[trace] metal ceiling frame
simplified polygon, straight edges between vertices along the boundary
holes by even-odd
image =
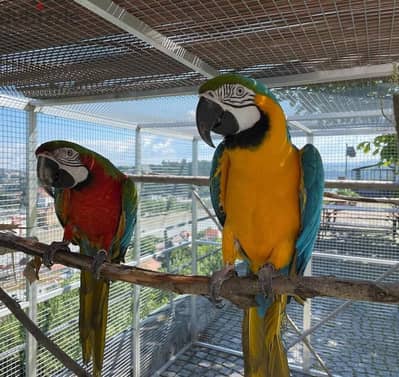
[[[335,82],[360,79],[367,79],[387,77],[391,75],[393,70],[393,64],[386,64],[363,66],[345,69],[311,72],[313,73],[299,74],[268,78],[263,78],[257,79],[271,88],[277,88],[292,87]],[[81,96],[56,99],[42,99],[44,100],[33,99],[29,102],[34,106],[52,106],[74,104],[121,101],[144,99],[160,97],[164,97],[188,95],[196,95],[198,92],[198,87],[177,87],[170,88],[143,90],[140,91],[134,90],[127,91],[123,93],[106,94],[97,96]],[[303,119],[294,119],[298,121]]]
[[[372,110],[365,110],[349,112],[336,112],[315,114],[302,116],[298,115],[289,116],[287,120],[291,122],[295,121],[298,122],[320,120],[330,120],[334,119],[355,118],[361,118],[378,116],[382,116],[382,110],[386,116],[392,116],[392,109],[384,109]]]
[[[184,65],[208,78],[211,78],[218,75],[219,71],[205,62],[200,58],[190,52],[167,37],[158,32],[142,21],[111,0],[74,0],[74,2],[82,6],[116,26],[140,39],[170,57]]]
[[[39,106],[34,108],[35,112],[72,119],[123,128],[135,129],[139,127],[153,133],[169,136],[177,137],[175,133],[167,133],[168,129],[182,129],[188,127],[196,128],[195,122],[186,121],[176,122],[150,122],[146,123],[140,122],[131,122],[123,120],[117,120],[104,116],[82,111],[67,109],[57,106]],[[326,136],[340,134],[373,134],[388,133],[392,132],[392,128],[388,127],[371,129],[366,127],[354,127],[356,128],[343,127],[331,129],[312,129],[303,123],[307,121],[318,121],[339,119],[360,118],[364,118],[382,116],[381,110],[367,110],[365,111],[355,111],[351,112],[315,114],[310,116],[301,116],[295,115],[286,117],[288,124],[303,132],[305,137],[306,135],[321,136]],[[23,110],[31,106],[29,99],[13,97],[5,95],[0,95],[0,106],[8,107]],[[384,109],[385,115],[391,115],[391,110]],[[187,136],[182,135],[181,138],[187,139]]]

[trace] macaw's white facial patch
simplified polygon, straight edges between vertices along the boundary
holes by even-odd
[[[72,188],[79,184],[80,183],[84,182],[88,177],[89,173],[87,168],[83,165],[78,166],[74,166],[60,165],[60,169],[61,169],[65,171],[73,177],[75,183],[70,187]]]
[[[214,90],[203,93],[200,95],[220,105],[223,110],[231,113],[236,118],[239,128],[237,133],[248,129],[254,126],[260,119],[260,112],[255,103],[255,92],[248,88],[240,84],[225,84]]]
[[[89,173],[87,167],[81,162],[79,153],[72,148],[68,147],[65,147],[54,150],[54,156],[60,167],[62,169],[68,173],[73,177],[75,182],[74,187],[80,183],[85,181],[88,177]]]
[[[253,106],[249,106],[240,108],[230,108],[228,111],[232,113],[236,119],[239,126],[239,131],[236,132],[238,133],[248,129],[254,126],[260,119],[260,113],[258,108],[254,105]]]
[[[51,152],[40,154],[36,157],[42,157],[40,166],[38,168],[39,175],[51,185],[55,187],[72,188],[87,180],[89,173],[88,168],[81,162],[79,153],[71,148],[59,148]],[[50,160],[54,163],[45,163]]]

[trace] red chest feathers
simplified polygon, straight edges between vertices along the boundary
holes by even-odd
[[[95,175],[88,185],[78,190],[72,189],[70,192],[69,199],[64,208],[67,215],[64,238],[69,239],[74,238],[78,240],[85,237],[94,246],[108,250],[116,233],[119,224],[121,212],[121,182],[116,179],[112,179],[103,175]]]

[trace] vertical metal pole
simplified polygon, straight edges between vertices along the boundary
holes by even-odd
[[[314,144],[314,138],[313,133],[310,133],[310,132],[306,134],[306,140],[307,144]]]
[[[304,304],[303,313],[303,332],[311,328],[311,300],[307,299]],[[309,373],[312,365],[312,361],[311,357],[312,357],[310,350],[304,345],[302,345],[303,349],[303,370],[305,373]],[[311,266],[312,262],[310,260],[304,272],[304,276],[311,276],[311,272],[312,268]],[[310,335],[306,338],[310,345],[311,339],[310,341]]]
[[[311,327],[311,299],[306,299],[303,309],[303,331],[305,331]],[[312,361],[311,357],[312,357],[310,350],[307,347],[303,345],[303,369],[305,373],[309,373],[311,368]],[[304,272],[304,276],[311,276],[312,266],[311,268],[312,261],[310,260]],[[313,144],[314,140],[312,133],[307,133],[306,140],[308,144]],[[311,336],[307,337],[307,340],[310,344],[310,337]]]
[[[191,235],[192,259],[191,266],[193,275],[197,274],[197,247],[198,229],[197,200],[194,194],[195,189],[196,191],[196,186],[192,186],[192,224]],[[193,295],[191,298],[191,338],[193,342],[197,339],[197,298]],[[197,177],[198,173],[198,140],[193,138],[192,147],[192,175]]]
[[[140,310],[140,285],[133,285],[133,313],[132,336],[132,354],[131,352],[132,360],[132,377],[140,377]],[[136,183],[136,187],[138,195],[138,200],[137,217],[135,229],[134,246],[134,253],[133,257],[135,262],[138,263],[140,259],[140,247],[141,225],[141,199],[140,195],[142,187],[142,183]],[[142,170],[141,163],[141,149],[142,145],[141,140],[141,128],[137,127],[136,131],[135,148],[135,166],[136,174],[141,174]]]
[[[26,109],[27,113],[27,129],[26,152],[27,203],[26,214],[27,237],[31,237],[35,236],[36,228],[36,220],[37,210],[36,206],[37,200],[37,180],[36,173],[35,150],[37,143],[37,114],[32,106],[30,106]],[[26,375],[30,377],[36,377],[37,373],[37,343],[34,337],[26,330]],[[37,283],[35,282],[31,284],[27,283],[27,298],[29,303],[28,310],[28,315],[33,322],[37,323]]]

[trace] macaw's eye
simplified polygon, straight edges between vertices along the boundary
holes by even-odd
[[[60,148],[54,152],[54,155],[57,159],[62,160],[68,160],[70,161],[79,159],[78,158],[78,152],[71,148]]]
[[[236,95],[240,96],[244,95],[245,91],[243,87],[239,86],[236,88]]]

